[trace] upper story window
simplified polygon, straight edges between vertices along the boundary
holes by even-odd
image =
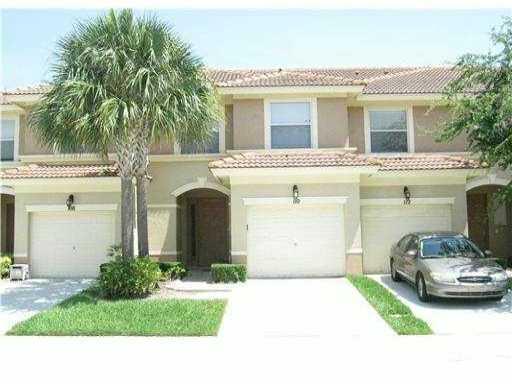
[[[16,121],[12,119],[1,119],[0,134],[0,161],[13,161],[15,157],[15,143]]]
[[[408,152],[411,147],[409,131],[408,130],[409,127],[407,113],[407,109],[372,109],[367,111],[367,152],[376,153],[393,153]]]
[[[270,147],[275,149],[294,148],[312,148],[311,106],[311,102],[270,102]]]
[[[211,140],[203,144],[197,144],[193,143],[187,144],[183,144],[180,146],[182,154],[200,154],[219,153],[221,152],[220,145],[220,130],[219,125],[213,128]]]

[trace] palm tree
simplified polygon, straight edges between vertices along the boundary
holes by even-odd
[[[184,142],[207,140],[213,123],[218,117],[216,98],[212,85],[207,81],[200,60],[192,55],[189,48],[176,37],[168,26],[153,17],[135,18],[131,10],[111,11],[107,14],[85,23],[78,23],[72,32],[59,41],[52,73],[53,88],[42,99],[31,115],[30,124],[44,142],[62,152],[74,152],[93,151],[104,155],[113,150],[121,181],[121,198],[122,252],[125,260],[133,259],[134,197],[133,177],[139,178],[140,220],[145,223],[138,229],[145,233],[140,241],[145,248],[140,254],[147,254],[147,219],[141,216],[147,215],[146,194],[149,146],[160,140]]]

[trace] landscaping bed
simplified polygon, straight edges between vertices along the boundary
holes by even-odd
[[[414,316],[411,310],[383,286],[376,281],[366,276],[347,276],[348,279],[373,307],[386,322],[392,327],[394,331],[400,335],[428,335],[433,333],[426,322]]]
[[[76,336],[215,336],[219,330],[227,300],[154,299],[136,299],[108,300],[100,297],[99,292],[96,288],[92,288],[69,298],[56,306],[14,326],[7,334],[12,335]]]

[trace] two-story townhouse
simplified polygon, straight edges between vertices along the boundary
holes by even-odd
[[[149,236],[151,256],[164,260],[182,259],[190,267],[207,267],[214,262],[246,263],[251,277],[306,276],[337,276],[349,273],[375,273],[388,271],[388,254],[391,244],[408,232],[424,230],[451,230],[467,234],[483,247],[502,257],[508,257],[512,213],[510,207],[489,210],[493,192],[511,180],[510,175],[483,168],[465,152],[465,139],[461,136],[449,144],[435,141],[439,124],[449,113],[441,100],[442,88],[457,74],[448,68],[356,68],[347,69],[241,70],[210,70],[209,75],[218,88],[225,111],[225,121],[215,129],[216,139],[206,148],[183,147],[170,143],[156,144],[150,154],[152,179],[149,191]],[[27,125],[27,114],[48,87],[36,87],[5,92],[2,97],[1,251],[13,251],[16,263],[29,263],[33,276],[96,276],[99,262],[105,262],[107,246],[120,242],[120,183],[114,167],[93,154],[59,154],[40,144]]]

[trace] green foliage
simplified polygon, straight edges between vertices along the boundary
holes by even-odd
[[[347,278],[366,299],[386,322],[400,335],[425,335],[433,333],[427,323],[422,320],[415,317],[410,309],[393,295],[390,291],[376,281],[366,276],[359,276],[349,275]]]
[[[181,279],[186,276],[188,272],[184,264],[184,263],[176,261],[177,262],[160,262],[159,265],[162,280],[169,280]]]
[[[479,157],[483,163],[491,167],[506,169],[512,165],[512,18],[505,18],[502,27],[493,30],[491,37],[493,48],[488,54],[466,54],[459,59],[454,68],[459,74],[448,86],[445,91],[444,100],[450,109],[450,115],[443,125],[441,140],[449,141],[461,134],[467,135],[468,149]],[[512,201],[512,189],[510,185],[499,194],[498,199]]]
[[[161,274],[158,263],[152,261],[147,257],[140,257],[130,261],[114,261],[100,265],[100,272],[98,280],[102,294],[109,298],[128,298],[141,297],[149,294],[157,288]]]
[[[31,115],[30,124],[38,133],[44,143],[61,152],[74,152],[93,151],[105,154],[112,146],[117,151],[137,151],[139,147],[147,147],[152,143],[163,140],[184,143],[205,141],[211,137],[213,124],[222,118],[213,85],[207,78],[202,62],[168,25],[155,17],[147,16],[136,18],[131,10],[111,11],[92,20],[76,23],[74,30],[58,41],[54,62],[51,68],[52,88],[42,99]]]
[[[205,300],[165,299],[145,300],[141,299],[119,300],[112,301],[102,297],[96,288],[87,290],[71,297],[51,309],[42,312],[16,325],[7,332],[10,335],[85,336],[212,336],[216,335],[220,326],[226,304],[226,300]]]
[[[120,245],[112,245],[108,248],[107,252],[107,256],[113,261],[121,261],[122,259],[122,246]]]
[[[1,255],[0,258],[0,278],[5,278],[9,276],[9,268],[11,264],[12,266],[13,260],[13,259],[11,255]]]
[[[225,282],[223,283],[236,282],[242,282],[246,281],[247,271],[247,267],[243,264],[211,264],[211,274],[212,280],[216,283]]]

